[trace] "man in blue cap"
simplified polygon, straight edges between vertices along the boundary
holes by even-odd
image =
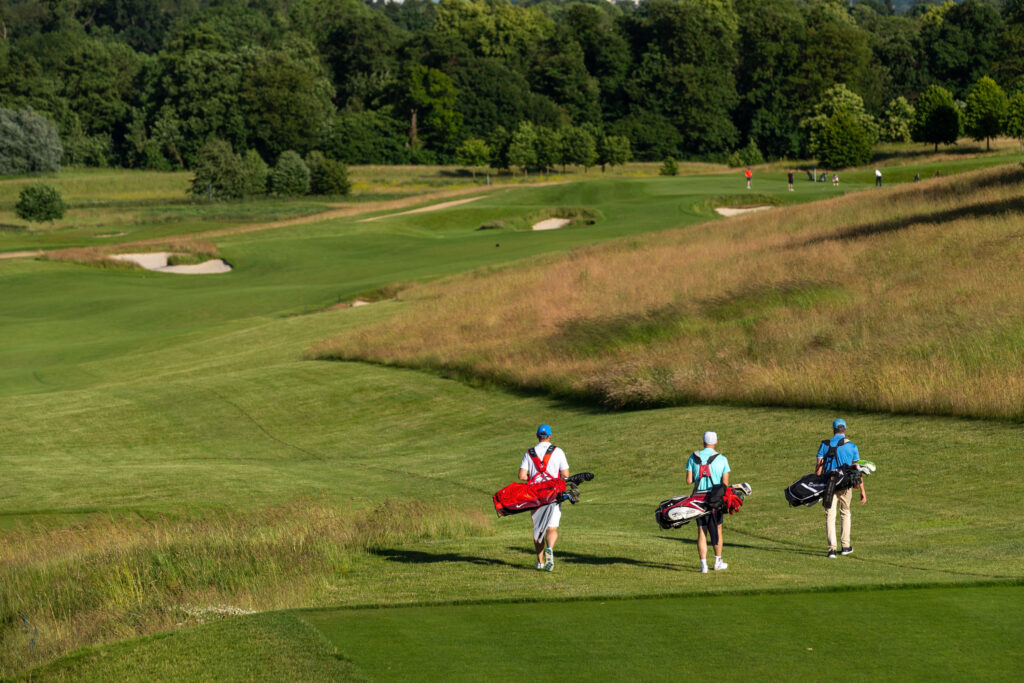
[[[552,430],[548,424],[541,424],[537,430],[538,444],[524,453],[519,472],[519,481],[532,481],[560,478],[565,479],[570,475],[569,468],[564,451],[550,443]],[[558,538],[558,530],[561,514],[560,502],[554,502],[536,509],[532,513],[534,545],[538,560],[536,569],[540,570],[553,571],[554,565],[553,549]]]
[[[859,451],[856,445],[846,437],[847,424],[843,418],[836,418],[832,425],[834,434],[831,439],[822,441],[818,449],[815,473],[821,475],[843,466],[851,464],[859,459]],[[836,493],[833,497],[831,506],[826,510],[826,520],[828,549],[827,558],[836,559],[837,544],[835,524],[837,506],[841,517],[841,527],[842,555],[847,555],[853,552],[851,541],[851,505],[853,488]],[[861,504],[867,504],[866,491],[862,480],[859,486]]]

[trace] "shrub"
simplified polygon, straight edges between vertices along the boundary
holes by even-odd
[[[270,185],[275,194],[283,196],[291,196],[304,195],[310,193],[310,169],[296,151],[288,150],[281,154],[275,167],[270,175]]]
[[[671,156],[665,159],[659,173],[664,176],[677,176],[679,172],[678,162]]]
[[[227,199],[241,197],[244,193],[244,184],[242,179],[240,158],[233,153],[230,143],[217,139],[210,139],[201,147],[195,168],[195,172],[189,194],[194,198],[219,199]]]
[[[746,146],[733,152],[728,159],[728,165],[732,167],[738,167],[759,165],[764,163],[764,157],[753,139],[750,139]]]
[[[0,108],[0,175],[23,174],[35,174],[59,171],[63,150],[62,144],[56,128],[53,123],[31,109],[19,110]]]
[[[819,131],[815,150],[820,164],[826,168],[844,168],[866,164],[871,160],[873,144],[873,136],[853,114],[847,111],[841,110],[828,118],[823,128]]]
[[[64,217],[66,207],[58,190],[48,185],[38,183],[26,187],[21,190],[15,209],[18,216],[23,219],[32,222],[52,221]]]
[[[339,161],[327,158],[320,151],[312,151],[306,156],[306,161],[310,174],[310,193],[317,195],[345,195],[349,194],[351,187],[348,177],[346,165]]]
[[[240,168],[242,191],[244,195],[249,196],[266,194],[270,169],[256,150],[249,150],[240,158]]]

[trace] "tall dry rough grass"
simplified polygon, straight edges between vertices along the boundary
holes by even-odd
[[[202,255],[202,260],[219,258],[219,249],[214,242],[183,237],[171,237],[166,239],[104,246],[69,248],[44,252],[42,258],[49,261],[70,262],[110,269],[130,270],[140,268],[133,263],[109,258],[114,253],[154,252],[165,251],[177,254]]]
[[[1024,169],[1014,166],[841,197],[830,201],[781,209],[603,244],[497,271],[483,271],[411,289],[403,293],[404,307],[385,322],[328,340],[311,351],[314,357],[372,361],[430,369],[619,406],[639,406],[711,401],[766,405],[811,406],[1017,419],[1024,416]]]
[[[99,518],[61,528],[32,527],[0,532],[0,676],[10,675],[84,646],[93,645],[237,614],[315,604],[337,577],[347,573],[357,553],[426,538],[458,538],[490,531],[489,519],[476,510],[468,511],[411,501],[385,503],[375,510],[349,514],[323,504],[305,503],[251,512],[223,512],[183,518],[155,517]]]

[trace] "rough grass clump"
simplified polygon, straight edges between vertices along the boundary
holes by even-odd
[[[427,538],[459,538],[488,532],[491,522],[482,513],[415,501],[386,502],[376,509],[348,513],[323,504],[307,503],[247,512],[211,512],[178,518],[168,516],[101,518],[55,529],[39,526],[0,532],[0,675],[8,676],[78,648],[238,614],[316,604],[334,578],[348,572],[356,554]]]
[[[313,349],[323,358],[359,359],[423,368],[620,406],[723,402],[757,405],[822,406],[881,411],[1024,419],[1024,279],[1017,276],[1024,266],[1024,171],[1016,165],[865,194],[858,193],[827,201],[612,242],[536,261],[529,265],[476,274],[419,287],[404,297],[411,303],[378,325],[348,332]]]

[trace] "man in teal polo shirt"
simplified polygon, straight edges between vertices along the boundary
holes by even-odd
[[[712,486],[722,483],[728,485],[730,468],[727,458],[715,450],[718,440],[717,433],[708,430],[703,436],[703,449],[692,454],[687,462],[687,484],[695,484],[693,493],[707,492]],[[707,554],[708,547],[705,532],[710,536],[711,542],[715,549],[715,557],[714,570],[718,571],[728,569],[728,564],[722,561],[723,536],[722,529],[723,514],[721,510],[716,510],[696,520],[698,531],[698,552],[700,560],[700,573],[708,573]]]
[[[815,473],[820,475],[854,462],[859,459],[859,448],[846,437],[847,424],[843,418],[837,418],[832,425],[834,434],[832,438],[821,442],[818,450]],[[847,555],[853,552],[851,537],[852,516],[850,506],[853,488],[835,494],[832,499],[832,504],[826,511],[826,519],[828,548],[827,557],[831,559],[836,558],[837,543],[835,527],[835,521],[837,506],[841,517],[841,527],[842,555]],[[866,491],[862,480],[860,487],[860,504],[866,504]]]

